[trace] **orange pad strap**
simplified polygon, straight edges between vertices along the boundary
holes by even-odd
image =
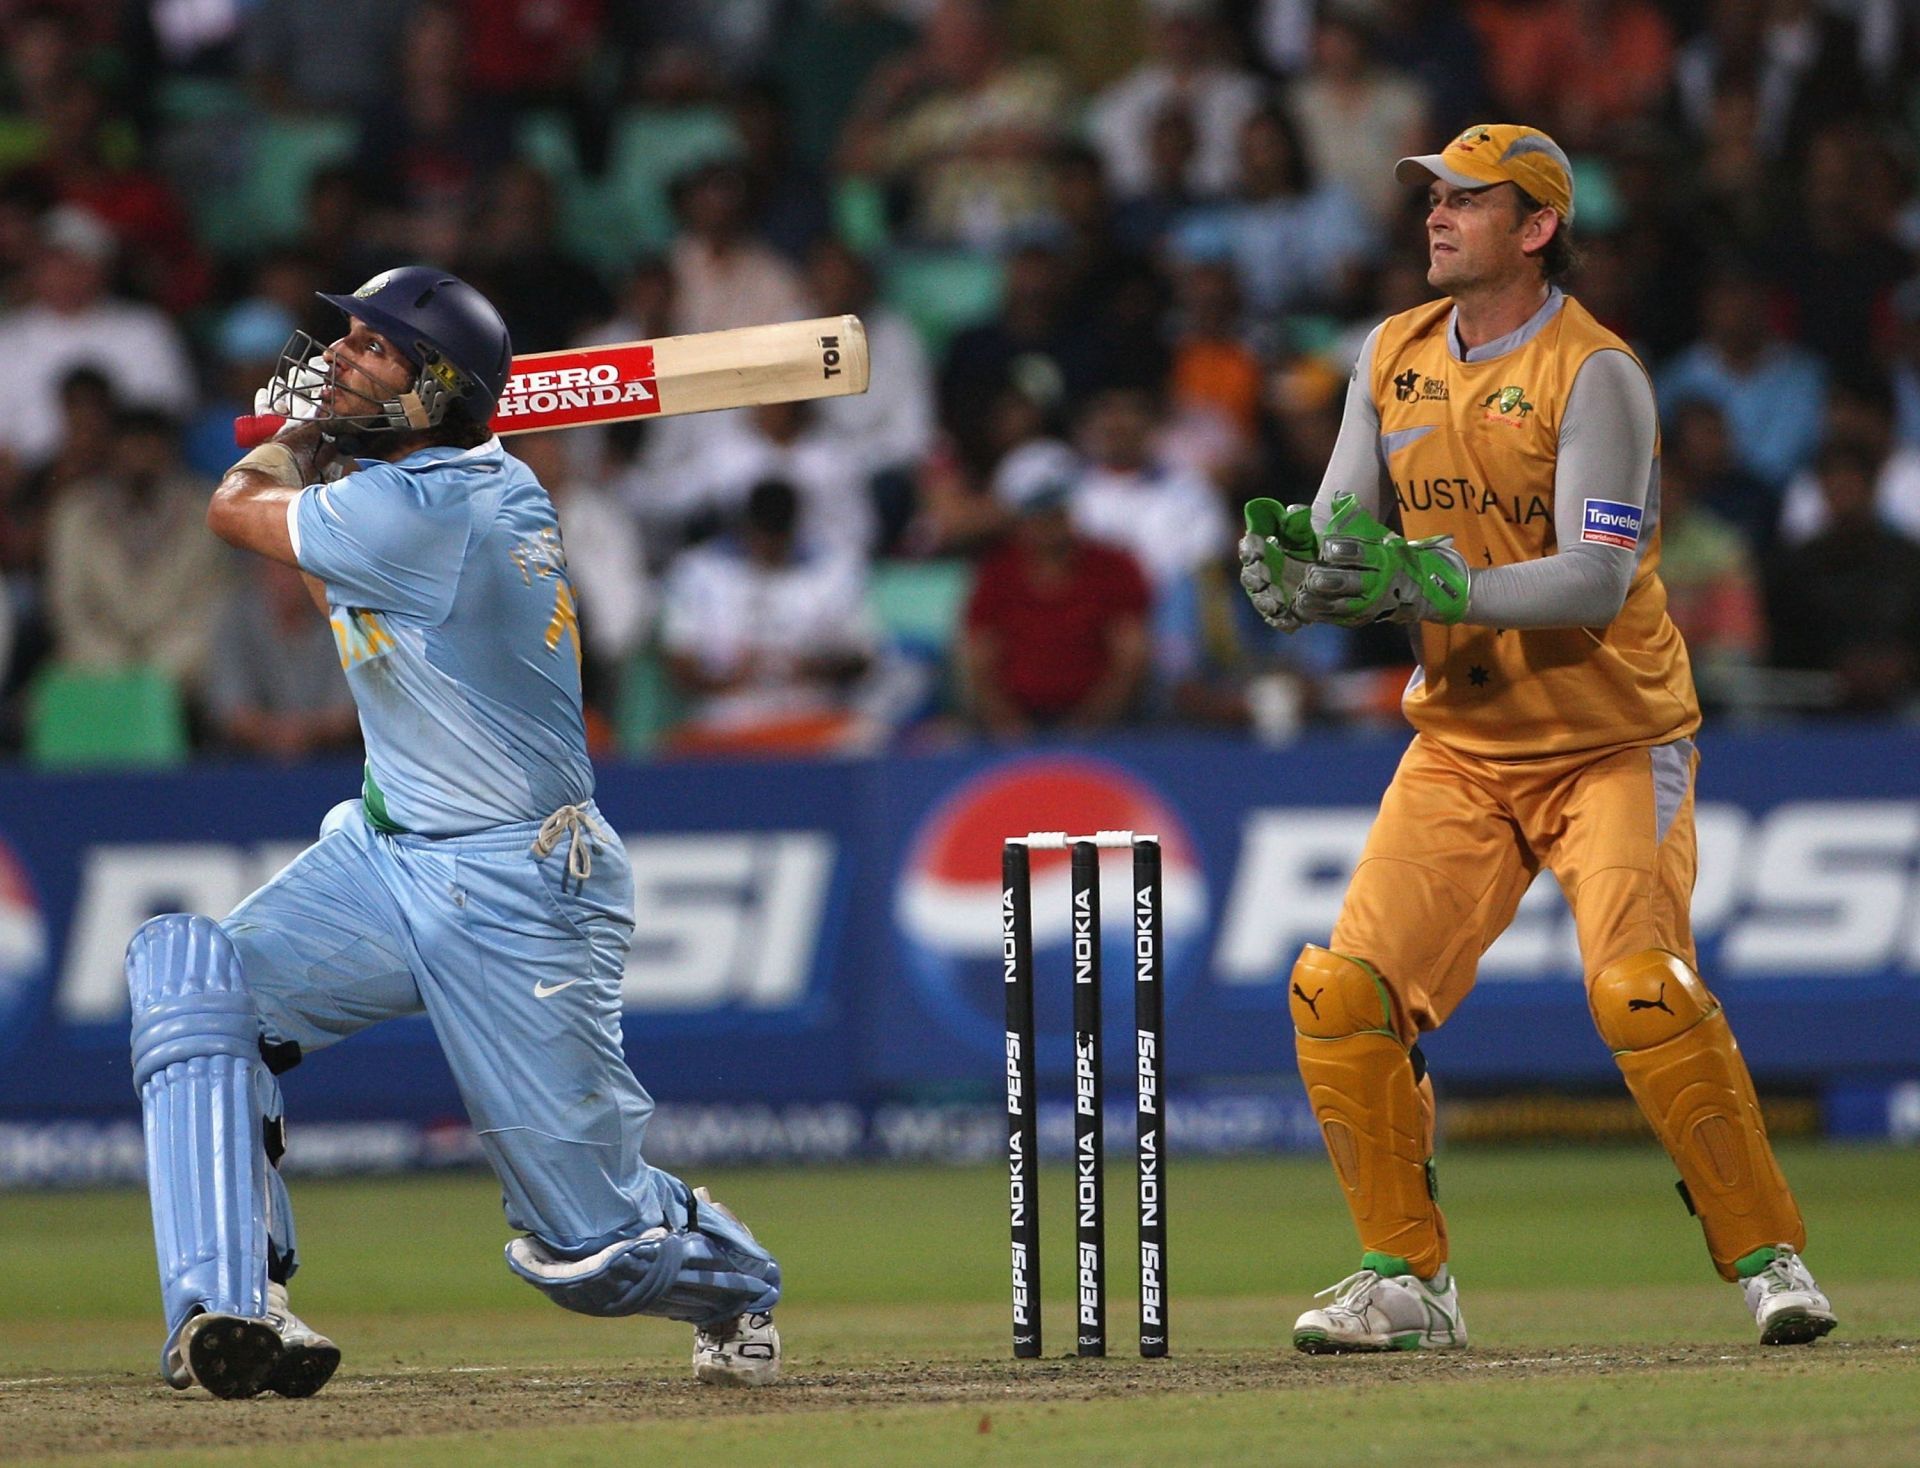
[[[1405,1258],[1414,1274],[1431,1277],[1447,1259],[1446,1227],[1431,1188],[1432,1093],[1416,1084],[1407,1044],[1400,1037],[1390,992],[1378,972],[1364,962],[1308,944],[1294,967],[1289,990],[1301,1075],[1365,1251]]]
[[[1799,1251],[1806,1244],[1803,1219],[1773,1155],[1751,1079],[1717,1000],[1681,958],[1662,950],[1648,950],[1608,966],[1590,981],[1588,998],[1596,1027],[1611,1049],[1632,1093],[1680,1173],[1717,1270],[1729,1281],[1739,1277],[1735,1262],[1761,1248],[1784,1243]]]

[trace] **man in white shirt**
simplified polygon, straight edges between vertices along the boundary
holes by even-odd
[[[195,376],[173,322],[156,307],[112,298],[107,287],[115,246],[110,230],[97,216],[77,206],[63,205],[50,211],[42,224],[40,253],[31,270],[30,303],[0,319],[0,448],[25,466],[36,466],[55,451],[60,433],[59,385],[74,369],[90,365],[106,376],[123,406],[158,410],[180,420],[193,406]]]

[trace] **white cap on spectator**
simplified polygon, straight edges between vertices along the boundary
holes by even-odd
[[[1008,453],[996,470],[993,479],[993,492],[996,498],[1016,514],[1026,514],[1059,507],[1065,504],[1080,476],[1082,467],[1079,457],[1066,445],[1056,440],[1037,440]]]
[[[98,264],[110,263],[116,251],[116,241],[111,229],[93,212],[81,206],[66,204],[49,210],[39,225],[41,241],[48,249],[70,252]]]

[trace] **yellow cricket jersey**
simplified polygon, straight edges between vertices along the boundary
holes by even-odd
[[[1480,363],[1457,360],[1448,346],[1451,301],[1436,301],[1386,320],[1376,341],[1371,377],[1385,464],[1404,534],[1410,539],[1445,533],[1475,571],[1551,555],[1556,552],[1555,471],[1562,412],[1580,366],[1597,350],[1630,350],[1570,296],[1532,337],[1508,352]],[[1687,654],[1658,579],[1659,528],[1651,512],[1639,536],[1642,551],[1622,609],[1608,627],[1523,630],[1421,622],[1416,629],[1420,671],[1403,700],[1404,711],[1417,729],[1467,753],[1501,760],[1667,742],[1693,733],[1701,721]],[[1588,501],[1586,524],[1605,534],[1607,510]]]

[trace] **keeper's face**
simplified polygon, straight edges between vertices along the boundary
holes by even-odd
[[[321,393],[334,416],[355,416],[371,412],[406,391],[414,381],[417,369],[396,348],[392,342],[357,318],[350,318],[350,331],[327,347],[324,354],[333,369],[333,385]]]
[[[1523,212],[1515,186],[1504,183],[1468,191],[1435,178],[1428,188],[1427,234],[1429,250],[1428,281],[1434,288],[1455,296],[1465,289],[1499,285],[1539,270],[1522,245],[1539,242],[1541,223],[1549,211]]]

